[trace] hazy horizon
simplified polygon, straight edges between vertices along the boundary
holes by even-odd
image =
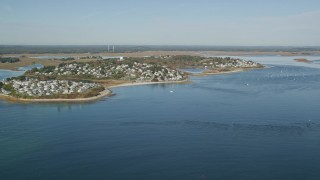
[[[266,48],[271,47],[269,48],[276,47],[282,48],[291,47],[295,48],[312,47],[320,47],[320,45],[204,45],[198,44],[200,45],[179,44],[171,44],[173,45],[165,44],[158,44],[160,45],[155,44],[0,44],[0,46],[107,46],[109,45],[111,48],[113,45],[116,46],[129,46],[136,47],[140,46],[155,47],[214,47],[241,47],[246,48],[246,47],[250,48],[259,47],[263,48],[266,47]]]
[[[268,1],[254,0],[237,1],[233,0],[221,1],[215,0],[211,1],[207,0],[198,1],[192,0],[186,2],[172,1],[165,0],[160,2],[152,2],[144,0],[132,1],[125,0],[119,1],[104,1],[100,0],[86,1],[78,1],[72,0],[68,1],[56,0],[58,1],[38,0],[32,2],[19,0],[3,0],[0,4],[0,45],[105,45],[109,44],[122,45],[199,46],[292,46],[296,47],[313,46],[320,46],[320,26],[317,21],[320,17],[320,2],[315,0],[304,1],[296,0],[272,0]]]

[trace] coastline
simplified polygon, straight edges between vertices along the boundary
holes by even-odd
[[[78,103],[85,102],[89,102],[96,101],[105,97],[112,96],[112,88],[122,87],[133,86],[147,85],[158,84],[176,84],[187,83],[192,82],[188,79],[184,79],[186,80],[179,81],[175,81],[157,82],[138,82],[124,83],[115,85],[105,86],[105,90],[101,92],[100,91],[100,95],[92,97],[85,98],[67,99],[30,99],[18,98],[8,95],[6,95],[0,94],[0,99],[2,99],[7,100],[12,102],[29,103],[41,103],[60,102],[80,102]]]
[[[240,68],[233,70],[229,71],[215,72],[207,72],[195,73],[191,73],[192,76],[202,76],[215,75],[226,74],[237,73],[247,71],[258,69],[263,69],[268,68],[270,67],[264,66],[260,68]]]
[[[195,73],[190,74],[193,76],[201,76],[216,75],[225,74],[236,73],[245,71],[247,70],[235,70],[231,71],[219,72],[211,73],[209,72]]]
[[[137,57],[154,56],[177,55],[184,55],[201,56],[205,57],[210,56],[245,56],[268,55],[293,56],[302,56],[306,54],[320,54],[320,51],[303,51],[299,52],[281,51],[282,52],[272,51],[223,51],[214,50],[210,51],[147,51],[139,52],[117,53],[91,53],[90,56],[99,56],[122,57]],[[20,62],[14,63],[0,63],[0,69],[14,70],[18,70],[18,68],[34,64],[41,64],[45,66],[56,66],[61,63],[66,62],[61,60],[40,59],[35,57],[42,56],[60,56],[75,57],[88,56],[88,53],[44,53],[40,54],[34,53],[16,53],[10,54],[3,54],[3,56],[21,56]],[[79,60],[74,60],[69,62],[90,62],[96,59],[81,59]]]
[[[180,84],[187,83],[191,82],[189,78],[186,79],[181,81],[172,81],[156,82],[136,82],[124,83],[115,85],[107,86],[108,90],[109,89],[120,87],[135,86],[147,85],[158,84]]]
[[[312,61],[304,58],[299,58],[297,59],[293,59],[297,62],[308,63],[312,63]]]
[[[110,89],[106,88],[104,91],[100,92],[100,95],[92,97],[85,98],[67,99],[31,99],[17,98],[12,96],[6,95],[0,95],[0,99],[4,99],[13,102],[27,102],[32,103],[32,102],[36,103],[45,102],[88,102],[95,101],[107,96],[111,96],[112,95],[112,91]]]
[[[41,103],[62,102],[72,102],[76,103],[79,102],[79,103],[96,101],[103,98],[108,96],[112,96],[112,91],[111,89],[119,87],[136,86],[146,85],[159,84],[177,84],[190,83],[192,82],[188,77],[187,79],[180,81],[173,81],[153,82],[126,82],[113,85],[105,85],[105,90],[101,92],[100,91],[100,95],[92,97],[85,98],[67,99],[31,99],[17,98],[12,96],[0,94],[0,99],[2,99],[7,100],[12,102],[29,103]],[[204,73],[206,72],[198,73],[192,73],[189,75],[194,76],[202,76],[213,75],[226,74],[235,73],[256,69],[262,69],[267,67],[263,67],[261,68],[251,68],[245,69],[243,68],[230,71],[211,73]]]

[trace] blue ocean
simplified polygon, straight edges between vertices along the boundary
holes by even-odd
[[[198,77],[191,77],[192,83],[184,84],[168,84],[122,87],[112,89],[115,95],[90,103],[16,103],[0,100],[0,179],[7,180],[58,180],[82,179],[99,180],[116,180],[131,179],[140,180],[213,179],[262,180],[279,179],[283,180],[320,179],[320,64],[295,62],[294,57],[272,56],[242,57],[265,64],[268,68],[237,73]],[[22,73],[0,70],[1,79]],[[312,60],[319,60],[320,56],[306,56]]]

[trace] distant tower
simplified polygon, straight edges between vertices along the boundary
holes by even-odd
[[[113,54],[115,51],[115,46],[113,44]]]
[[[110,52],[110,46],[108,44],[108,52]]]

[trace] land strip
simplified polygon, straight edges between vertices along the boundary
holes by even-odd
[[[66,61],[59,59],[44,59],[38,58],[43,56],[54,57],[72,57],[76,58],[67,62],[89,62],[93,60],[98,60],[93,57],[136,57],[161,56],[189,55],[192,56],[246,56],[269,55],[294,56],[299,56],[316,54],[320,54],[320,51],[302,51],[296,52],[274,51],[270,52],[266,51],[143,51],[141,52],[119,53],[56,53],[34,54],[4,54],[0,56],[5,57],[19,57],[20,61],[13,63],[0,63],[0,69],[17,70],[18,68],[35,64],[41,64],[45,66],[56,66]],[[90,57],[85,59],[80,59],[80,57]]]
[[[0,83],[0,94],[7,99],[13,99],[14,101],[31,102],[78,102],[93,101],[112,94],[111,88],[122,86],[131,86],[151,84],[174,83],[185,83],[189,82],[188,75],[193,75],[200,76],[217,74],[232,73],[253,69],[264,68],[261,64],[236,58],[224,57],[208,57],[181,55],[173,56],[167,55],[165,56],[158,56],[133,58],[133,57],[105,59],[95,60],[80,62],[71,61],[61,63],[55,66],[45,66],[41,68],[34,68],[26,72],[22,76],[10,78]],[[183,71],[184,68],[202,68],[205,70],[200,74],[194,74]]]

